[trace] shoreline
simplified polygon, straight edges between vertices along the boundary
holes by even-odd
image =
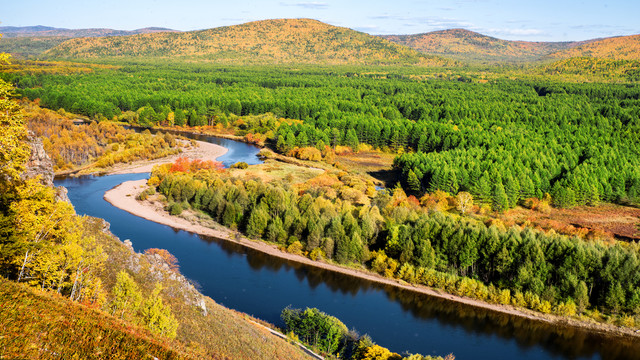
[[[493,304],[470,298],[455,295],[421,285],[408,284],[399,280],[386,278],[366,270],[361,270],[324,262],[314,261],[306,257],[285,252],[281,250],[275,245],[259,240],[252,240],[243,236],[237,237],[235,232],[220,226],[216,229],[203,226],[195,221],[191,221],[184,218],[170,215],[164,209],[163,205],[149,200],[141,201],[136,200],[136,196],[148,187],[145,179],[134,181],[127,181],[106,192],[103,198],[113,205],[134,215],[174,228],[201,235],[210,236],[244,246],[278,258],[351,276],[384,285],[392,286],[406,290],[455,302],[495,312],[564,327],[573,327],[581,330],[593,332],[603,335],[635,340],[640,337],[640,333],[613,325],[604,323],[587,322],[572,318],[567,318],[554,315],[537,313],[531,310],[518,308],[510,305],[503,305]]]
[[[219,157],[227,153],[228,149],[222,146],[203,141],[194,140],[197,146],[190,145],[182,147],[182,151],[177,154],[155,159],[135,161],[131,163],[119,163],[107,168],[97,170],[94,174],[109,175],[131,174],[138,173],[144,173],[151,172],[152,168],[156,165],[172,162],[179,158],[187,158],[191,160],[199,159],[206,160],[215,160]],[[88,175],[81,173],[86,168],[81,168],[70,171],[56,173],[55,176],[69,176]]]
[[[339,273],[384,285],[390,286],[495,312],[564,327],[571,327],[600,334],[606,336],[637,340],[640,336],[640,331],[604,323],[591,322],[548,314],[543,314],[527,309],[518,308],[514,306],[493,304],[475,299],[455,295],[422,285],[409,284],[400,280],[386,278],[373,272],[319,261],[314,261],[304,256],[292,254],[281,250],[275,245],[259,240],[252,240],[220,225],[215,228],[205,227],[201,223],[169,214],[160,203],[148,200],[142,201],[136,200],[137,195],[147,188],[146,179],[134,181],[128,181],[120,184],[104,194],[104,199],[114,206],[142,218],[178,229],[201,235],[210,236],[244,246],[278,258]],[[155,160],[139,162],[115,167],[107,171],[108,175],[150,172],[153,166],[173,161],[179,157],[186,157],[190,159],[213,160],[227,152],[227,148],[206,142],[196,141],[200,146],[190,148],[180,154]]]

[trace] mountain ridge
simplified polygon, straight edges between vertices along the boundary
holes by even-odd
[[[385,64],[452,66],[460,63],[505,64],[554,61],[588,57],[618,60],[640,60],[640,35],[631,35],[575,41],[550,42],[505,40],[460,28],[405,35],[371,35],[348,28],[335,26],[311,19],[270,19],[200,30],[183,32],[161,27],[149,27],[129,31],[100,28],[86,29],[65,29],[46,26],[0,27],[0,32],[6,35],[0,43],[0,50],[28,58],[42,55],[58,58],[142,57],[185,57],[222,62],[263,63]]]
[[[375,64],[430,65],[439,66],[454,65],[456,62],[429,55],[422,54],[413,49],[371,35],[347,28],[334,26],[313,19],[271,19],[196,31],[173,33],[165,32],[141,34],[122,37],[81,38],[68,40],[45,52],[45,56],[53,58],[171,57],[193,58],[220,62],[247,63],[269,63],[273,64],[292,63],[338,64]]]
[[[465,29],[456,28],[425,33],[406,35],[382,35],[380,36],[394,42],[413,48],[421,52],[435,55],[448,56],[458,60],[476,62],[519,62],[540,60],[545,58],[549,53],[560,51],[598,40],[554,42],[504,40]]]
[[[32,37],[67,37],[71,38],[80,37],[124,36],[146,33],[163,32],[179,32],[176,30],[160,27],[148,27],[132,30],[121,30],[106,28],[91,28],[77,29],[59,28],[41,25],[34,26],[8,26],[0,27],[0,33],[7,38]]]

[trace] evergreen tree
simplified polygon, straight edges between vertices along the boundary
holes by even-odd
[[[421,192],[421,185],[420,181],[413,170],[410,170],[407,177],[407,181],[409,190],[415,194],[417,194]]]
[[[345,139],[345,145],[350,147],[353,151],[357,152],[358,150],[359,145],[359,141],[354,129],[349,129],[347,132]]]
[[[492,206],[493,210],[502,212],[509,208],[509,200],[501,180],[500,180],[495,183],[493,191]]]

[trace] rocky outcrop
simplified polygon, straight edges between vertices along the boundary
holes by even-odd
[[[31,149],[31,154],[26,166],[23,176],[25,178],[35,178],[40,175],[40,182],[44,185],[54,187],[53,181],[54,175],[53,166],[53,162],[44,150],[42,139],[41,139],[30,132],[28,138]]]
[[[63,201],[70,202],[67,193],[67,189],[63,187],[55,187],[53,181],[54,177],[53,162],[45,151],[42,140],[31,132],[29,132],[28,139],[31,149],[31,155],[25,166],[25,171],[23,174],[23,178],[35,178],[39,176],[40,182],[44,185],[56,188],[57,194],[57,199]]]

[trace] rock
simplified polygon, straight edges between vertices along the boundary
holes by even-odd
[[[40,182],[44,185],[53,187],[53,181],[54,175],[53,166],[53,162],[46,153],[43,146],[42,140],[34,135],[32,132],[29,132],[28,139],[31,149],[31,154],[29,159],[26,164],[25,172],[23,174],[23,178],[35,178],[40,175]]]
[[[205,301],[204,302],[204,297],[201,296],[197,301],[196,303],[196,307],[198,307],[202,312],[204,316],[208,316],[208,312]]]
[[[38,138],[30,131],[27,139],[31,148],[31,155],[25,166],[25,171],[22,176],[25,179],[35,178],[40,176],[39,180],[43,185],[56,188],[56,199],[61,201],[70,202],[67,193],[67,189],[63,187],[55,187],[53,181],[54,177],[53,162],[44,149],[42,139]]]

